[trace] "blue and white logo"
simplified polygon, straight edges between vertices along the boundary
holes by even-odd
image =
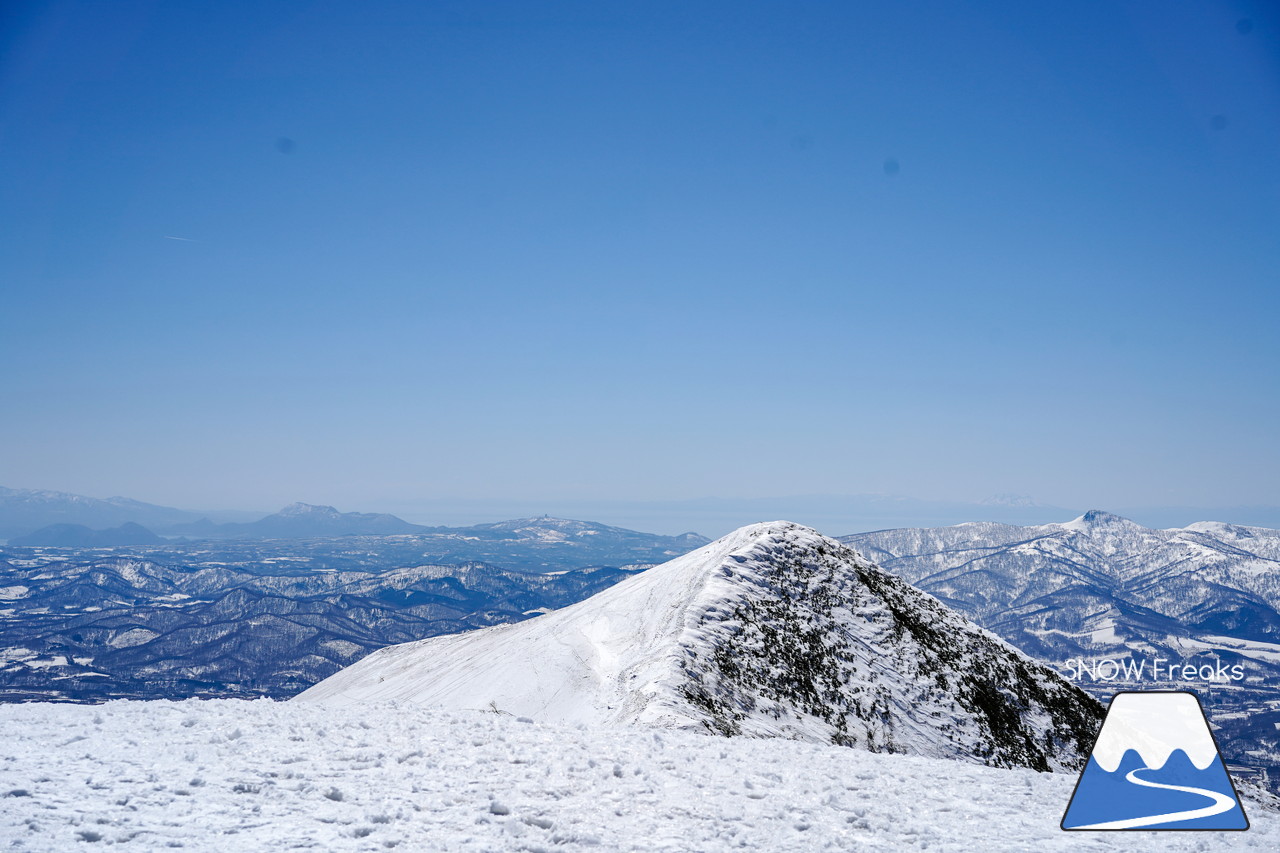
[[[1249,824],[1195,694],[1178,691],[1120,692],[1112,700],[1094,749],[1080,778],[1061,824],[1064,830],[1247,830]]]

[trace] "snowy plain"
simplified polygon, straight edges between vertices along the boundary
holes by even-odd
[[[407,703],[337,707],[269,701],[116,701],[102,705],[12,704],[0,708],[0,849],[28,851],[124,850],[257,851],[300,850],[365,851],[822,851],[1279,850],[1280,817],[1246,801],[1252,827],[1248,832],[1065,833],[1058,826],[1075,782],[1074,774],[995,769],[940,759],[869,753],[854,749],[775,739],[724,738],[687,732],[538,724],[500,713],[435,710]]]

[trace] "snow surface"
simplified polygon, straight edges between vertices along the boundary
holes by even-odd
[[[294,849],[336,851],[853,851],[1280,850],[1280,817],[1246,801],[1252,829],[1240,833],[1065,833],[1058,826],[1075,784],[1074,775],[996,769],[938,759],[882,754],[787,740],[728,739],[693,733],[542,725],[498,713],[436,711],[408,703],[339,707],[269,701],[117,701],[102,705],[0,704],[0,849],[23,851],[131,850],[272,851]]]

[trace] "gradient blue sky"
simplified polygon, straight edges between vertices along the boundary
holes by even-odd
[[[444,499],[562,503],[876,492],[966,502],[1009,491],[1061,506],[1280,504],[1280,13],[1272,2],[1066,3],[435,3],[429,2],[5,3],[0,22],[0,483],[197,507],[274,508],[293,500],[387,510]]]

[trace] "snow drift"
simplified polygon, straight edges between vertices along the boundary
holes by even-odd
[[[1059,676],[927,595],[882,571],[843,544],[789,521],[751,525],[571,606],[528,621],[384,648],[297,696],[297,701],[345,704],[400,700],[455,709],[485,709],[557,723],[624,724],[827,742],[879,752],[896,752],[1042,770],[1075,769],[1082,766],[1103,713],[1100,705]]]

